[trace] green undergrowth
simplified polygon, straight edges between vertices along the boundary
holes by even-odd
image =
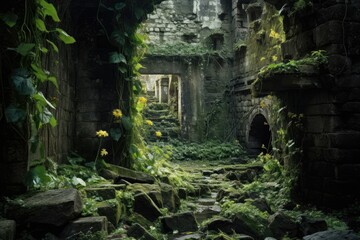
[[[327,64],[328,60],[326,53],[324,50],[317,50],[319,51],[314,51],[309,55],[299,60],[291,60],[287,62],[273,63],[266,66],[261,69],[259,73],[259,78],[267,78],[279,73],[299,73],[300,71],[300,66],[306,65],[310,65],[319,68]]]
[[[246,156],[245,152],[241,145],[236,141],[232,142],[223,142],[214,140],[208,141],[202,143],[190,142],[186,142],[175,140],[171,141],[173,156],[171,157],[175,160],[183,161],[198,160],[205,160],[210,161],[215,160],[226,159],[235,157]]]

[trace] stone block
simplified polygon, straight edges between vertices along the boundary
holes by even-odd
[[[336,54],[332,55],[329,55],[328,58],[328,67],[330,74],[334,75],[335,76],[346,73],[350,73],[351,69],[351,62],[350,58],[342,55]]]
[[[103,232],[107,234],[108,232],[108,222],[105,216],[100,216],[98,217],[86,217],[75,220],[66,225],[64,229],[61,234],[62,239],[70,239],[75,236],[82,232],[83,234],[90,233]]]
[[[354,131],[345,131],[341,132],[333,133],[328,134],[330,141],[330,146],[333,148],[355,149],[360,149],[360,132]]]
[[[342,34],[337,34],[343,32],[342,23],[341,21],[337,21],[333,20],[334,21],[329,21],[325,23],[320,25],[314,29],[314,41],[316,45],[316,47],[321,49],[324,46],[331,44],[342,44],[343,42],[343,38]]]
[[[56,190],[51,190],[44,192],[36,194],[30,197],[24,199],[24,204],[17,206],[12,206],[7,210],[6,214],[8,218],[16,220],[18,224],[26,223],[43,224],[55,226],[59,227],[63,225],[69,221],[77,217],[81,214],[82,208],[82,201],[79,192],[75,189],[60,189]]]
[[[172,216],[161,217],[160,220],[162,225],[162,229],[165,233],[168,232],[172,232],[176,230],[180,232],[193,232],[197,231],[198,227],[198,225],[195,218],[193,213],[189,212],[184,212],[186,213],[182,213],[171,215]]]
[[[102,200],[106,200],[115,199],[116,197],[116,193],[114,188],[85,188],[85,190],[87,197],[98,197],[102,199]]]
[[[328,117],[322,116],[310,116],[305,118],[305,125],[304,123],[305,128],[305,132],[312,133],[326,133],[333,132],[337,129],[338,129],[343,125],[341,121],[341,118],[337,116],[326,116]]]
[[[16,226],[16,222],[12,220],[0,220],[0,239],[3,240],[14,240],[15,238]]]
[[[304,112],[306,116],[326,115],[324,116],[333,115],[338,115],[339,113],[339,111],[336,105],[331,103],[327,103],[329,104],[323,104],[313,105],[307,106]]]
[[[322,239],[331,240],[338,240],[342,239],[351,240],[360,240],[360,237],[355,234],[354,232],[347,230],[325,230],[327,231],[323,231],[319,232],[309,235],[303,237],[303,240],[318,240]]]
[[[298,234],[298,225],[294,220],[282,213],[279,212],[272,215],[269,218],[269,228],[274,235],[275,237],[280,238],[284,237],[285,235],[291,238],[292,237],[296,237]]]
[[[150,221],[154,221],[163,214],[161,212],[160,210],[147,194],[143,193],[139,193],[134,196],[134,212],[138,213]]]
[[[324,185],[323,192],[336,195],[342,195],[347,196],[345,195],[359,196],[360,194],[358,190],[359,188],[360,190],[360,182],[351,180],[336,180],[332,178],[325,178],[323,183]]]
[[[347,75],[337,77],[336,80],[336,82],[337,86],[345,88],[349,88],[360,87],[360,76],[359,74],[355,74],[349,75],[351,74],[345,74]]]
[[[325,161],[327,161],[337,163],[343,163],[341,164],[348,163],[360,163],[360,158],[357,156],[360,156],[360,149],[345,149],[333,148],[329,148],[327,149],[323,149],[323,154]]]
[[[348,102],[344,104],[343,105],[341,109],[343,109],[341,110],[345,112],[356,113],[360,113],[360,102]]]
[[[151,240],[156,240],[156,238],[151,235],[144,227],[137,223],[135,223],[128,229],[127,234],[128,236],[136,239]]]
[[[111,222],[116,227],[121,217],[122,211],[120,204],[117,202],[110,203],[106,202],[100,202],[97,206],[97,212],[99,215],[100,216],[105,216],[109,222]]]
[[[345,164],[337,167],[336,178],[340,180],[356,180],[360,182],[360,164]]]
[[[307,167],[306,170],[307,174],[316,177],[330,177],[334,178],[335,176],[335,168],[334,164],[326,162],[310,162]]]

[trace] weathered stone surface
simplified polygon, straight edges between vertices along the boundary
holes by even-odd
[[[116,203],[100,202],[97,206],[97,211],[100,217],[101,216],[106,216],[109,222],[111,222],[116,227],[120,219],[122,211],[120,204],[117,201]]]
[[[99,197],[103,200],[108,200],[117,198],[116,197],[116,193],[114,188],[86,188],[85,190],[87,197]]]
[[[269,205],[266,200],[267,199],[262,198],[258,198],[254,200],[251,204],[256,207],[260,210],[264,212],[264,211],[270,213],[271,215],[272,211]]]
[[[117,174],[117,176],[114,180],[114,183],[119,183],[120,180],[125,180],[131,183],[149,183],[151,184],[155,182],[155,179],[151,176],[145,173],[141,172],[135,171],[125,168],[118,166],[114,166],[112,170]]]
[[[161,192],[160,186],[156,184],[146,184],[134,183],[136,184],[131,184],[127,186],[127,190],[134,192],[136,194],[140,193],[144,193],[147,194],[158,207],[161,208],[163,207],[163,200]]]
[[[160,184],[161,190],[161,194],[162,198],[163,206],[169,209],[169,211],[174,212],[180,207],[180,199],[176,192],[171,185],[163,183]]]
[[[11,240],[15,239],[16,223],[15,221],[11,220],[0,220],[0,239],[3,240]]]
[[[143,193],[139,193],[134,196],[134,211],[140,214],[150,221],[154,221],[163,214],[161,212],[160,210],[147,194]]]
[[[137,223],[135,223],[128,229],[127,234],[130,237],[132,237],[136,239],[151,240],[156,240],[156,238],[151,235],[146,229],[139,224]]]
[[[232,221],[229,219],[221,217],[216,217],[206,224],[205,229],[206,230],[210,231],[214,231],[218,232],[221,231],[225,233],[233,233],[233,230]]]
[[[108,223],[106,217],[102,216],[98,217],[88,217],[80,218],[76,220],[69,223],[64,229],[61,234],[62,239],[67,239],[71,237],[73,237],[81,232],[83,233],[87,233],[89,232],[93,233],[101,231],[102,232],[108,233]]]
[[[280,212],[275,213],[275,214],[270,216],[269,221],[269,228],[274,235],[276,237],[281,238],[285,236],[286,235],[290,237],[296,237],[298,234],[298,224],[289,217],[284,214]]]
[[[314,233],[327,230],[327,224],[325,220],[321,219],[311,219],[304,216],[303,216],[301,220],[300,226],[300,230],[301,230],[303,236],[309,235]]]
[[[185,212],[185,213],[176,214],[169,216],[162,217],[160,218],[162,226],[162,230],[165,232],[171,232],[176,230],[180,232],[193,232],[197,230],[198,229],[198,225],[195,218],[193,213],[189,212]]]
[[[319,232],[303,237],[303,240],[346,240],[359,240],[360,238],[360,237],[351,231],[344,231],[332,230],[329,230],[325,231]]]
[[[45,224],[57,226],[61,226],[73,219],[79,216],[82,210],[82,201],[79,192],[75,189],[60,189],[56,190],[50,190],[45,192],[39,193],[31,197],[24,199],[24,204],[20,206],[14,206],[9,208],[6,214],[8,218],[16,220],[19,223],[28,223]]]

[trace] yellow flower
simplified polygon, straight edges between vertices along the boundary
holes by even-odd
[[[102,149],[100,154],[101,156],[105,156],[109,154],[108,153],[106,149]]]
[[[261,108],[265,108],[266,106],[266,102],[263,100],[260,101],[260,106]]]
[[[122,111],[119,109],[114,109],[112,113],[114,117],[114,118],[119,119],[123,116]]]
[[[147,104],[147,99],[144,97],[139,97],[138,101],[141,103],[145,104],[146,102]]]
[[[153,126],[153,122],[151,120],[147,120],[145,121],[147,125],[152,126]]]
[[[272,59],[274,62],[277,61],[278,57],[274,55],[273,57],[272,55]]]
[[[264,62],[266,58],[265,57],[261,57],[260,59],[261,63],[263,60]]]
[[[280,39],[281,38],[280,34],[275,31],[276,30],[271,29],[271,31],[269,35],[271,37],[276,39]]]
[[[160,138],[162,135],[163,134],[159,131],[156,131],[155,134],[156,137]]]
[[[109,135],[106,131],[102,130],[100,130],[96,132],[96,135],[99,137],[108,137]]]

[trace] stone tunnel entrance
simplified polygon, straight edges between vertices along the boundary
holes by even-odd
[[[257,114],[253,119],[251,123],[250,128],[248,135],[247,147],[250,154],[259,155],[262,151],[263,153],[270,152],[272,147],[271,142],[272,141],[271,132],[269,125],[265,117],[261,114]]]
[[[148,97],[153,97],[156,101],[160,103],[164,103],[168,104],[171,111],[177,118],[181,123],[181,80],[179,75],[167,74],[144,74],[141,76],[141,80],[144,87],[143,87]]]

